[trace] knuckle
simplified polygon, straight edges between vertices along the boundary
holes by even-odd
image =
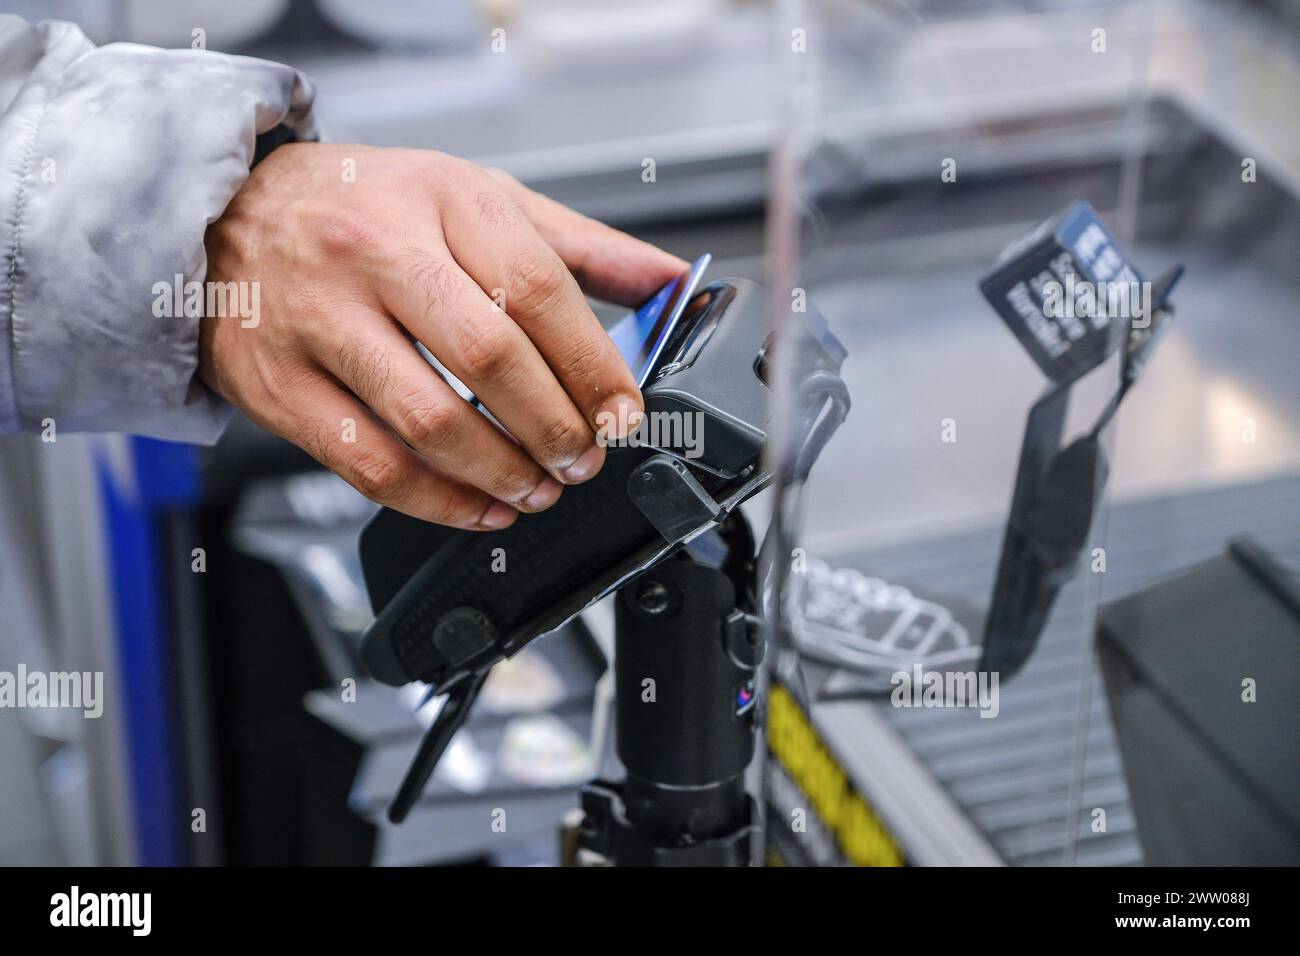
[[[467,375],[475,380],[494,380],[506,377],[519,359],[514,339],[505,325],[500,323],[485,323],[479,324],[467,323],[462,332],[460,353]]]
[[[496,183],[483,176],[479,182],[486,180],[487,187],[478,191],[474,200],[474,204],[478,211],[481,223],[488,226],[509,227],[518,225],[523,219],[522,213],[515,201]]]
[[[398,420],[403,436],[410,444],[424,452],[435,452],[445,447],[455,433],[459,418],[459,409],[450,402],[429,399],[423,396],[413,395],[402,399],[398,406]]]
[[[543,480],[545,475],[533,465],[508,461],[496,468],[489,476],[488,485],[494,496],[516,505],[521,504]]]
[[[328,205],[313,211],[310,225],[323,251],[332,256],[352,258],[372,250],[380,243],[380,234],[378,226],[374,219],[364,211],[350,205]]]
[[[569,345],[561,361],[563,365],[563,374],[567,377],[586,382],[593,381],[601,369],[604,352],[598,344],[589,338],[582,337]]]
[[[420,161],[413,169],[412,186],[417,189],[427,189],[436,197],[444,197],[458,194],[463,195],[473,167],[467,161],[446,153],[430,150],[419,150]]]
[[[351,463],[351,473],[353,482],[361,493],[372,500],[382,503],[398,500],[407,479],[406,469],[398,457],[386,452],[365,452],[358,455]]]
[[[507,282],[513,301],[528,311],[539,311],[544,309],[565,290],[564,278],[559,267],[546,256],[538,252],[525,252],[514,255],[507,264]]]
[[[271,408],[278,404],[280,396],[306,394],[319,384],[322,378],[321,370],[292,349],[278,347],[260,350],[252,355],[239,384],[241,393],[255,395],[258,403]]]
[[[593,435],[589,429],[570,420],[567,416],[545,420],[536,438],[536,446],[547,460],[567,466],[593,443]]]

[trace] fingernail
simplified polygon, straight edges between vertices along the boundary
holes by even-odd
[[[512,506],[496,500],[488,509],[480,519],[479,524],[484,528],[492,530],[498,530],[509,526],[515,519],[517,512]]]
[[[597,445],[592,447],[585,452],[562,472],[563,479],[570,483],[576,483],[584,481],[595,475],[603,463],[604,455],[603,449]]]
[[[644,417],[641,402],[631,396],[616,392],[599,407],[594,417],[597,430],[603,441],[609,441],[622,438],[635,431]]]
[[[527,496],[523,503],[528,509],[538,511],[548,508],[558,500],[562,490],[562,485],[553,478],[547,477]]]

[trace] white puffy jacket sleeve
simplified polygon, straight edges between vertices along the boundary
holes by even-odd
[[[0,433],[39,429],[51,418],[59,431],[115,431],[197,442],[215,441],[230,410],[197,379],[198,317],[155,317],[155,284],[205,280],[204,234],[248,176],[259,136],[314,139],[309,80],[287,65],[199,50],[162,50],[128,43],[96,47],[72,24],[51,21],[33,25],[13,16],[0,16],[0,378]]]

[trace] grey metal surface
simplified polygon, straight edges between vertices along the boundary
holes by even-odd
[[[1104,694],[1092,661],[1092,624],[1097,602],[1124,595],[1221,552],[1229,537],[1249,532],[1293,569],[1300,565],[1300,474],[1116,504],[1098,519],[1096,543],[1106,548],[1106,573],[1084,573],[1064,591],[1027,669],[1001,687],[1001,711],[995,719],[981,719],[976,712],[949,709],[907,710],[877,704],[879,715],[892,726],[1009,863],[1022,865],[1067,863],[1070,788],[1081,768],[1082,788],[1076,827],[1079,865],[1140,864],[1142,855]],[[959,533],[836,554],[832,561],[888,577],[929,582],[955,596],[986,603],[1002,529],[996,525]],[[1082,769],[1075,759],[1076,706],[1081,685],[1090,695]],[[1106,833],[1095,833],[1090,826],[1094,808],[1106,810]]]

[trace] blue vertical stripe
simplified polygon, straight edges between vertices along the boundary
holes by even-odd
[[[98,465],[108,551],[112,595],[127,732],[133,803],[138,843],[138,862],[143,865],[166,866],[184,863],[183,829],[188,819],[188,808],[182,806],[183,792],[171,659],[166,576],[160,538],[162,530],[159,509],[191,502],[197,497],[198,476],[192,447],[144,439],[130,439],[134,488],[120,489],[102,460]]]

